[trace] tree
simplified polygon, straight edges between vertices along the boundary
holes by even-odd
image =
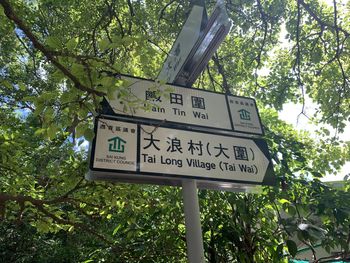
[[[14,0],[0,0],[0,103],[1,107],[0,116],[0,201],[2,258],[9,261],[46,261],[35,252],[42,249],[51,257],[60,251],[67,256],[61,261],[170,262],[186,262],[183,219],[181,199],[178,188],[89,182],[84,180],[88,161],[84,141],[93,138],[92,120],[97,115],[103,96],[111,97],[118,90],[120,100],[128,106],[138,107],[129,101],[125,82],[117,78],[121,73],[155,79],[182,23],[190,9],[190,1],[86,1],[61,1],[41,0],[25,2]],[[257,100],[279,183],[275,188],[266,188],[259,196],[225,192],[200,191],[200,195],[206,256],[209,262],[279,262],[297,253],[295,236],[313,251],[315,246],[321,244],[327,251],[338,245],[341,258],[349,257],[349,184],[345,181],[343,190],[337,190],[320,182],[319,178],[327,172],[334,173],[350,158],[350,144],[337,139],[349,119],[349,15],[345,6],[334,0],[332,7],[317,1],[291,0],[249,1],[226,1],[226,6],[233,23],[231,31],[194,86],[219,91],[228,91],[238,95],[254,96]],[[315,140],[307,132],[298,132],[278,118],[278,112],[286,102],[299,102],[304,106],[299,114],[304,115],[305,100],[308,96],[320,108],[312,120],[321,127]],[[32,251],[20,244],[30,241],[33,245]],[[206,1],[208,10],[213,9],[214,1]],[[15,257],[7,252],[18,246]],[[42,245],[43,240],[56,246]],[[336,130],[330,134],[328,124]],[[26,250],[28,257],[21,257]],[[285,40],[281,46],[281,35]]]

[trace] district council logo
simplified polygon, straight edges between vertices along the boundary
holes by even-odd
[[[247,121],[251,120],[250,113],[250,112],[244,109],[242,109],[238,111],[240,114],[240,119],[245,120],[249,120]]]
[[[121,138],[117,136],[109,139],[108,138],[109,146],[109,151],[112,152],[124,153],[125,149],[125,145],[127,142]]]

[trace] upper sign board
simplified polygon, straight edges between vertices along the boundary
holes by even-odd
[[[261,139],[253,139],[191,131],[144,125],[104,118],[99,118],[96,122],[96,136],[92,145],[90,168],[97,179],[102,174],[105,179],[118,179],[122,178],[133,181],[157,183],[174,185],[171,181],[178,181],[182,178],[194,178],[199,180],[210,181],[218,185],[217,188],[221,190],[220,183],[236,183],[274,185],[273,170],[266,143]]]
[[[229,31],[232,23],[228,16],[224,1],[219,0],[215,6],[212,14],[208,20],[204,6],[193,5],[192,9],[169,54],[158,77],[159,80],[167,82],[187,86],[185,87],[191,86],[196,80],[207,64],[210,59]]]
[[[210,17],[207,24],[200,37],[196,43],[188,56],[186,61],[176,77],[173,83],[183,85],[187,87],[192,85],[206,66],[213,55],[228,33],[231,27],[232,23],[228,16],[225,5],[224,1],[218,0],[213,12]]]
[[[170,52],[158,77],[158,79],[169,83],[173,83],[180,70],[183,66],[187,58],[194,46],[198,39],[200,35],[201,29],[204,19],[205,10],[203,6],[194,5],[189,15],[172,48]]]
[[[231,96],[227,96],[228,104],[229,111],[232,123],[233,131],[248,133],[257,134],[263,134],[262,126],[255,101],[251,98],[239,97]]]
[[[144,103],[144,107],[139,107],[135,109],[126,107],[124,102],[120,98],[120,91],[118,90],[114,95],[114,99],[107,99],[109,107],[102,113],[125,116],[130,116],[150,120],[156,120],[160,122],[167,122],[176,124],[187,125],[218,129],[229,131],[262,135],[263,131],[255,101],[251,98],[227,95],[200,89],[186,88],[181,86],[169,85],[160,85],[153,81],[123,76],[121,80],[125,81],[128,88],[121,92],[129,94],[124,100],[134,101],[138,99],[137,105]]]

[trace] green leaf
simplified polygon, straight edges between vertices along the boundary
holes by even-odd
[[[116,81],[115,78],[107,76],[105,77],[104,77],[99,81],[101,85],[102,84],[105,87],[103,88],[107,88],[113,86]]]
[[[69,51],[73,51],[76,47],[79,41],[79,38],[73,38],[69,40],[66,44],[66,46]]]
[[[282,199],[284,198],[280,199],[279,200],[278,199],[279,203],[283,204],[287,203],[290,203],[290,201],[286,199]]]
[[[287,210],[286,210],[289,215],[294,216],[296,214],[296,210],[294,206],[291,205],[287,207]]]
[[[91,142],[93,139],[95,135],[93,130],[91,129],[86,129],[84,133],[84,138],[89,141]]]
[[[131,36],[126,36],[122,38],[121,41],[122,41],[124,45],[128,46],[132,43],[133,43],[134,40],[133,39]]]
[[[72,74],[79,77],[85,76],[86,72],[85,74],[85,70],[84,66],[78,63],[74,63],[71,68]]]
[[[84,136],[85,132],[89,129],[88,124],[84,123],[81,123],[77,125],[76,130],[76,137],[79,138],[82,136]]]
[[[57,93],[51,92],[46,92],[41,95],[41,99],[47,101],[51,100],[57,97]]]
[[[99,45],[100,49],[103,51],[104,51],[109,48],[110,42],[108,38],[103,38],[105,39],[100,40]]]
[[[62,44],[59,38],[55,36],[50,36],[46,38],[46,43],[49,47],[54,49],[58,49],[62,47]]]
[[[23,100],[26,101],[30,102],[34,102],[36,98],[31,96],[27,96],[23,97]]]
[[[122,224],[119,224],[114,230],[112,234],[112,235],[116,235],[122,226]]]
[[[317,178],[322,178],[323,176],[321,173],[317,172],[313,172],[312,175]]]
[[[48,121],[53,119],[54,117],[54,112],[53,108],[49,107],[46,107],[45,111],[44,112],[45,121]]]
[[[12,84],[8,81],[7,80],[3,80],[2,83],[6,88],[11,89],[13,88]]]
[[[37,129],[34,133],[35,135],[39,136],[45,133],[46,129],[41,128]]]
[[[296,243],[292,240],[287,240],[287,247],[289,252],[292,257],[295,257],[296,253],[297,255],[298,249]]]
[[[21,91],[25,91],[27,88],[23,83],[19,83],[18,85]]]
[[[56,125],[52,124],[47,128],[47,135],[49,139],[51,139],[55,138],[58,131],[58,127]]]
[[[34,114],[37,116],[41,113],[44,108],[44,106],[45,106],[43,102],[39,100],[35,100],[37,101],[34,101],[35,106],[35,110]]]
[[[42,221],[38,221],[36,224],[36,226],[38,230],[39,231],[43,233],[47,233],[50,232],[50,224],[48,222]]]

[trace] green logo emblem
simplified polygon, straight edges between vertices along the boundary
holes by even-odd
[[[108,140],[109,144],[109,151],[111,152],[115,152],[124,153],[126,141],[121,138],[117,136],[118,137],[114,137]]]
[[[249,120],[249,121],[251,120],[250,113],[250,112],[244,109],[242,109],[238,111],[240,114],[240,119],[245,120]]]

